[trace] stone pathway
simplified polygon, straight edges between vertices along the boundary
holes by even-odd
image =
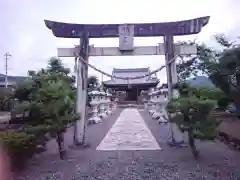
[[[123,110],[123,111],[116,121],[116,122],[110,130],[97,148],[97,150],[161,150],[156,140],[149,129],[146,125],[145,122],[136,108],[128,108]]]
[[[168,125],[159,125],[156,121],[151,119],[147,112],[139,111],[135,109],[126,109],[124,110],[118,109],[111,117],[104,119],[102,123],[89,126],[87,130],[87,141],[91,143],[90,148],[82,149],[68,149],[68,158],[62,161],[60,159],[53,141],[48,145],[49,151],[30,162],[29,167],[23,174],[18,176],[15,180],[134,180],[226,180],[236,180],[240,179],[240,159],[239,152],[234,151],[218,141],[214,142],[197,142],[197,147],[200,151],[201,158],[198,161],[194,160],[189,148],[172,148],[168,146],[166,142],[170,136]],[[70,127],[65,137],[67,144],[72,144],[72,136],[73,132]],[[105,142],[109,142],[112,146],[106,146]],[[153,150],[146,150],[140,149],[146,147]],[[143,139],[141,144],[139,139]],[[161,146],[162,150],[155,150],[160,148]],[[129,136],[134,135],[134,137]]]

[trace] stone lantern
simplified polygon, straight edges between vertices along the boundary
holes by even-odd
[[[109,97],[108,95],[110,94],[106,92],[104,92],[104,102],[103,100],[104,107],[104,111],[107,117],[109,115],[108,111],[109,107],[109,99],[108,101]]]
[[[96,90],[92,90],[94,91],[91,91],[88,93],[91,98],[90,105],[91,103],[92,109],[92,116],[89,120],[89,123],[93,124],[100,123],[102,122],[101,118],[98,115],[98,107],[100,103],[100,92]]]
[[[111,96],[112,96],[108,91],[106,92],[107,102],[106,100],[107,106],[106,112],[109,116],[110,115],[112,114],[111,105]]]
[[[142,101],[144,104],[144,109],[147,110],[148,108],[148,98],[149,100],[148,93],[145,91],[141,91],[141,95]]]
[[[168,89],[166,88],[162,88],[161,91],[161,98],[166,101],[168,101]]]
[[[150,89],[150,92],[148,93],[150,101],[149,102],[150,107],[149,110],[150,115],[152,115],[155,111],[156,110],[155,107],[154,90],[155,89]]]
[[[158,109],[159,107],[159,112],[158,123],[167,123],[168,121],[168,117],[166,107],[168,103],[168,98],[167,93],[168,95],[168,89],[164,89],[166,88],[162,89],[161,88],[159,95],[159,104]]]
[[[100,92],[100,102],[99,113],[99,117],[103,118],[107,117],[107,115],[105,111],[106,96],[106,93],[102,90],[100,90],[99,94]]]
[[[160,92],[158,90],[154,90],[154,92],[152,92],[152,102],[154,106],[153,105],[153,110],[151,115],[153,119],[154,117],[154,119],[158,117],[158,112],[157,111],[159,100],[158,102],[159,97],[158,93]]]
[[[117,98],[113,98],[115,99],[112,101],[112,109],[111,107],[112,111],[115,111],[117,108],[117,102],[118,102]]]

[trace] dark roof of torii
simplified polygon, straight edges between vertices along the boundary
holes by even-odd
[[[113,78],[112,79],[108,81],[104,81],[103,84],[107,86],[107,85],[111,86],[112,85],[126,85],[130,84],[135,85],[156,85],[159,83],[159,79],[147,76],[148,77],[146,77],[139,79],[135,79],[128,81],[123,79],[119,79]],[[112,72],[113,77],[114,76],[123,77],[133,77],[145,75],[149,73],[150,73],[150,68],[140,68],[122,69],[116,69],[114,68]]]
[[[134,24],[134,37],[148,37],[165,36],[166,34],[177,35],[183,35],[198,34],[204,26],[208,24],[210,16],[204,16],[206,17],[201,17],[193,19],[172,22],[152,23]],[[46,27],[50,29],[56,37],[67,38],[80,38],[85,30],[87,31],[90,38],[96,38],[115,37],[119,36],[118,28],[120,24],[81,24],[67,23],[45,20]]]

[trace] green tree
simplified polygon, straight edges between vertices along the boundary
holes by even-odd
[[[87,80],[88,85],[88,89],[91,90],[94,88],[99,86],[99,81],[97,77],[95,76],[89,76]]]
[[[44,106],[45,118],[44,122],[47,126],[51,127],[51,134],[56,138],[59,148],[60,158],[63,159],[65,154],[64,141],[64,133],[66,130],[67,126],[76,120],[77,118],[75,111],[75,95],[68,83],[63,80],[56,74],[55,77],[53,75],[44,77],[43,79],[44,81],[42,84],[41,88],[39,90],[38,101],[42,102]]]
[[[75,92],[76,88],[75,87],[75,77],[70,75],[70,70],[69,68],[65,68],[60,59],[56,58],[51,58],[49,61],[47,68],[41,70],[37,72],[33,71],[29,71],[28,76],[24,81],[19,82],[16,86],[14,94],[14,98],[18,100],[20,103],[23,102],[26,104],[26,102],[30,104],[29,105],[28,107],[27,105],[25,110],[29,112],[28,118],[32,120],[33,121],[37,119],[40,120],[42,116],[41,115],[40,111],[41,107],[41,102],[36,102],[36,99],[39,92],[38,92],[40,87],[41,89],[42,83],[43,83],[42,78],[46,76],[53,76],[57,75],[60,79],[68,83],[72,90]],[[17,108],[15,108],[15,111],[17,111]]]
[[[12,107],[12,99],[13,93],[12,88],[6,88],[0,87],[0,110],[3,111],[10,111]]]
[[[216,101],[208,98],[208,93],[205,92],[197,88],[189,86],[185,84],[181,84],[183,85],[179,85],[179,89],[180,97],[176,99],[171,100],[168,104],[167,108],[169,113],[175,116],[170,120],[177,124],[181,131],[187,132],[189,145],[193,154],[194,158],[198,158],[199,153],[196,147],[195,143],[195,139],[206,140],[214,140],[217,134],[217,129],[219,122],[210,115],[212,111],[216,105]]]
[[[233,101],[236,106],[238,116],[240,116],[240,90],[238,82],[239,76],[238,77],[239,72],[239,68],[240,56],[239,57],[240,48],[236,41],[230,41],[225,35],[220,34],[213,36],[218,44],[222,47],[218,50],[211,48],[204,44],[199,44],[195,42],[181,42],[184,44],[195,44],[197,47],[197,56],[193,57],[186,57],[184,56],[180,57],[180,62],[177,66],[177,70],[180,78],[183,81],[192,76],[197,76],[198,74],[202,74],[207,75],[212,82],[225,93],[226,96],[219,100],[219,104],[222,108],[226,107],[229,102]],[[231,81],[230,75],[234,75],[235,83]]]
[[[217,70],[212,73],[211,77],[210,77],[214,84],[220,88],[226,95],[228,97],[233,101],[236,107],[237,113],[237,114],[240,118],[240,71],[239,73],[240,67],[240,47],[230,47],[232,48],[225,49],[221,54],[217,68],[219,68]]]
[[[37,72],[33,71],[29,71],[29,75],[27,79],[23,82],[19,83],[16,87],[14,97],[18,100],[18,104],[15,108],[15,110],[27,115],[22,117],[29,119],[28,124],[34,127],[40,127],[44,126],[53,136],[57,137],[57,141],[59,146],[59,152],[62,159],[64,155],[63,140],[63,133],[66,129],[69,123],[76,119],[75,106],[76,101],[76,97],[75,78],[70,75],[70,70],[67,68],[65,68],[60,59],[55,58],[51,58],[47,67]]]
[[[202,43],[201,44],[194,41],[193,42],[189,41],[191,42],[180,42],[180,44],[196,45],[197,49],[197,54],[193,56],[186,56],[180,55],[178,59],[179,59],[179,63],[177,65],[177,70],[179,78],[182,82],[191,77],[202,75],[211,76],[212,72],[217,68],[216,66],[218,63],[218,58],[220,55],[220,51],[218,51],[214,49],[207,46],[206,44]]]

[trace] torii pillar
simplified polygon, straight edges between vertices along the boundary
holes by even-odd
[[[174,38],[172,35],[168,35],[164,36],[165,53],[166,69],[167,76],[168,92],[168,96],[170,100],[173,96],[173,85],[177,83],[178,81],[177,71],[176,67],[176,63],[175,61],[172,63],[168,64],[168,62],[174,58],[175,58],[175,53]]]
[[[89,41],[88,32],[84,31],[84,32],[81,39],[80,40],[80,49],[79,54],[76,54],[75,57],[77,61],[76,62],[76,69],[77,89],[77,99],[76,110],[80,117],[80,120],[76,121],[76,123],[74,127],[74,144],[77,145],[84,145],[85,143],[85,132],[86,126],[87,124],[85,120],[87,116],[88,112],[87,105],[87,95],[88,97],[87,91],[87,87],[88,69],[88,65],[81,62],[78,58],[82,58],[86,61],[88,62],[89,56]]]

